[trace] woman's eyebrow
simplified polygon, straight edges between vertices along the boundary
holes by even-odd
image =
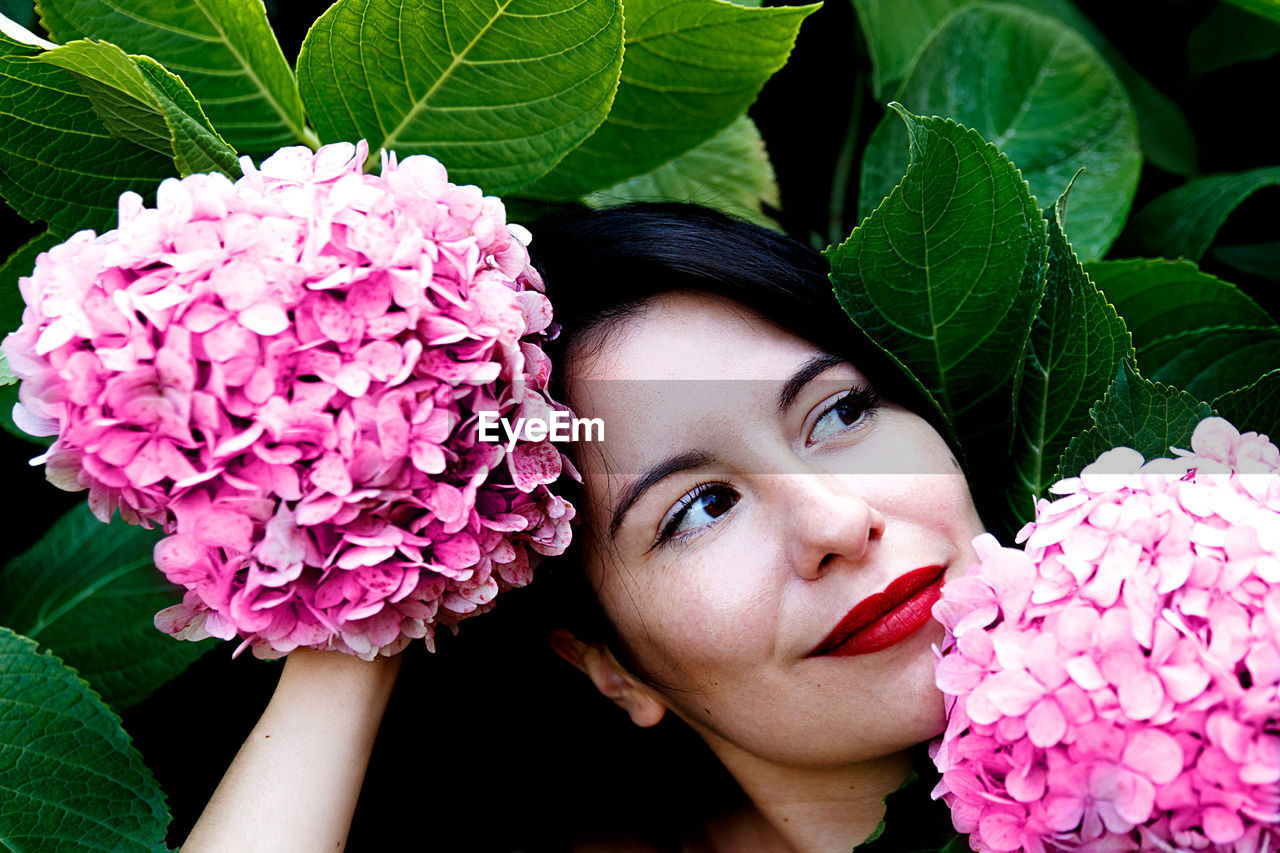
[[[629,484],[620,497],[612,511],[609,527],[609,538],[614,538],[628,511],[646,491],[672,474],[702,466],[712,460],[711,455],[703,451],[690,451],[669,457],[653,465]],[[806,385],[815,378],[833,367],[847,363],[847,359],[828,353],[819,353],[809,359],[784,382],[778,393],[776,400],[777,409],[781,412],[789,408]]]
[[[630,507],[650,488],[672,474],[706,465],[712,458],[711,454],[702,451],[691,451],[666,458],[652,466],[629,484],[614,507],[609,527],[610,539],[614,537]]]
[[[795,373],[784,382],[777,395],[776,405],[779,412],[783,412],[790,407],[806,384],[827,370],[839,365],[846,364],[848,360],[829,353],[821,353],[814,356],[804,363]]]

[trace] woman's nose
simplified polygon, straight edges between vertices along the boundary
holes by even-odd
[[[848,476],[811,472],[777,475],[779,497],[786,505],[786,511],[778,515],[785,520],[782,532],[789,551],[789,559],[796,574],[807,579],[814,579],[842,565],[858,566],[868,560],[876,542],[883,536],[886,523],[885,516],[868,501],[868,489],[862,488]]]

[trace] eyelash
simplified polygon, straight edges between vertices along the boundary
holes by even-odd
[[[852,423],[846,425],[846,429],[853,429],[864,425],[876,415],[879,404],[878,394],[874,388],[870,386],[852,388],[826,409],[820,413],[814,423],[815,427],[823,421],[828,415],[837,410],[852,404],[853,408],[860,413],[859,418]]]
[[[739,494],[729,485],[719,481],[706,481],[698,484],[677,502],[676,508],[669,521],[664,524],[650,550],[667,545],[678,544],[705,527],[704,525],[676,534],[676,530],[690,508],[699,500],[719,488],[732,493],[736,498]]]
[[[698,484],[677,502],[675,511],[668,522],[664,524],[650,550],[668,545],[678,544],[703,529],[705,525],[677,534],[676,530],[691,507],[702,498],[721,488],[738,497],[737,491],[730,485],[719,481],[706,481]],[[832,412],[852,404],[861,415],[855,422],[847,425],[846,429],[858,428],[875,416],[879,401],[878,394],[872,386],[852,388],[821,413],[815,422],[815,426]]]

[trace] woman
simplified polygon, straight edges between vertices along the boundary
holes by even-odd
[[[546,587],[551,600],[570,602],[569,627],[552,632],[552,646],[642,727],[673,713],[699,734],[749,797],[749,807],[703,828],[695,844],[714,850],[846,850],[873,835],[884,814],[884,798],[910,778],[913,748],[942,732],[942,699],[933,686],[932,646],[942,635],[927,613],[945,578],[963,572],[975,557],[969,542],[983,530],[966,483],[945,440],[922,413],[928,411],[874,348],[856,337],[833,300],[822,259],[786,238],[694,207],[666,206],[622,209],[539,225],[533,247],[564,331],[555,360],[564,398],[579,415],[602,420],[606,439],[574,448],[582,476],[579,575],[567,568]],[[336,850],[345,837],[376,727],[398,667],[396,659],[368,663],[328,653],[294,652],[266,711],[183,849]]]

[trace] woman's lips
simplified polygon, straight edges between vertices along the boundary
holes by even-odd
[[[887,648],[905,639],[931,621],[931,608],[940,597],[944,571],[942,566],[928,566],[907,572],[893,581],[881,592],[874,593],[856,605],[808,656],[849,656],[870,653]]]

